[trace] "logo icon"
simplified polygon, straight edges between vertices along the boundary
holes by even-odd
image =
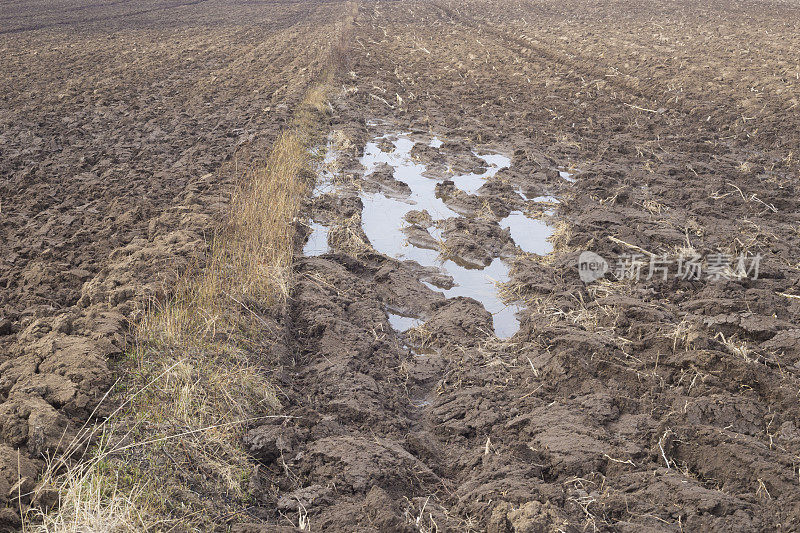
[[[589,251],[585,251],[580,254],[578,261],[578,267],[580,279],[587,284],[602,278],[609,269],[609,265],[605,259],[596,253]]]

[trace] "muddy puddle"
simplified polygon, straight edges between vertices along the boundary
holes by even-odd
[[[317,179],[311,196],[316,198],[322,194],[333,191],[334,187],[333,183],[334,179],[336,158],[337,154],[332,140],[329,139],[324,149],[316,149],[312,153],[317,156],[321,156],[321,160],[316,169]],[[330,247],[328,243],[328,236],[330,228],[326,225],[312,219],[308,224],[310,232],[304,245],[303,250],[303,255],[309,257],[322,255],[330,251]]]
[[[404,332],[421,324],[423,321],[417,318],[394,313],[388,310],[387,313],[390,325],[398,332]]]
[[[540,255],[545,255],[553,251],[553,247],[548,238],[552,235],[553,231],[552,227],[542,220],[529,218],[523,213],[519,211],[512,211],[509,216],[503,219],[500,223],[502,228],[506,228],[510,230],[512,241],[525,252]]]
[[[303,255],[309,257],[323,255],[329,251],[328,238],[329,228],[321,223],[311,221],[310,226],[311,232],[303,248]]]
[[[364,169],[365,186],[356,191],[363,204],[361,216],[363,230],[375,251],[402,261],[411,260],[424,267],[434,267],[453,279],[453,285],[436,286],[423,280],[426,285],[450,298],[461,296],[476,299],[492,314],[495,334],[501,338],[511,337],[520,327],[515,314],[521,309],[516,305],[505,303],[499,293],[499,286],[509,280],[509,271],[514,255],[525,254],[545,255],[553,250],[549,239],[554,229],[543,220],[529,217],[521,210],[511,211],[507,216],[494,220],[500,229],[509,231],[514,252],[491,258],[484,264],[476,263],[457,256],[442,254],[443,229],[450,220],[472,215],[456,206],[450,207],[437,193],[437,186],[449,179],[462,194],[474,195],[500,171],[511,166],[511,159],[506,155],[469,149],[452,163],[440,157],[439,149],[447,145],[436,136],[424,138],[403,133],[394,133],[379,136],[366,143],[360,162]],[[328,250],[328,228],[316,222],[311,222],[312,232],[304,248],[304,254],[308,256],[325,254]],[[389,322],[395,330],[402,332],[421,324],[423,319],[389,312]],[[315,195],[330,189],[331,178],[322,172]],[[534,198],[525,198],[526,202],[558,204],[558,199],[552,196],[542,196]],[[424,227],[416,226],[417,238],[411,239],[407,231],[413,220],[424,219]],[[335,157],[329,145],[324,161],[331,162]],[[330,167],[323,163],[323,170]]]
[[[510,158],[500,154],[482,154],[473,151],[472,154],[486,162],[487,166],[485,171],[480,173],[470,173],[458,176],[454,178],[457,187],[464,192],[470,194],[474,194],[491,178],[496,175],[499,170],[510,167],[511,163]]]
[[[436,194],[436,185],[442,181],[425,176],[427,166],[412,159],[411,152],[416,143],[411,137],[400,134],[384,136],[367,143],[361,162],[365,169],[365,177],[386,165],[392,168],[394,180],[406,183],[411,193],[402,195],[389,192],[362,192],[360,196],[363,202],[362,221],[364,231],[374,248],[381,253],[402,260],[413,260],[423,266],[437,267],[453,278],[455,285],[451,288],[436,287],[426,282],[432,289],[441,290],[447,298],[459,296],[471,297],[480,302],[493,316],[495,334],[502,338],[511,337],[520,326],[514,314],[520,309],[514,305],[506,305],[499,296],[497,284],[508,281],[509,266],[502,259],[495,259],[485,268],[464,265],[452,259],[443,258],[438,250],[409,243],[401,228],[407,226],[406,217],[411,211],[426,211],[435,225],[430,232],[434,240],[441,241],[441,235],[434,223],[461,215],[450,208]],[[499,170],[510,166],[510,159],[499,154],[476,154],[488,164],[485,172],[464,174],[450,177],[458,188],[467,193],[474,193]],[[508,216],[502,223],[521,235],[525,233],[530,223],[541,222],[526,218],[524,222],[517,216]],[[394,328],[403,331],[418,324],[417,318],[395,315],[390,318]],[[534,245],[526,240],[526,248],[546,249],[544,244]],[[435,148],[441,147],[441,140],[434,138],[428,145]],[[545,244],[549,233],[541,230],[539,234]],[[389,139],[394,148],[386,150],[387,144],[380,142]]]

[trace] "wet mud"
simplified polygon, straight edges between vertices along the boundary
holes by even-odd
[[[331,230],[313,219],[326,220],[332,225],[345,218],[359,217],[365,252],[398,260],[400,269],[407,269],[411,276],[422,270],[430,273],[420,279],[424,285],[448,298],[463,297],[475,299],[491,314],[493,324],[489,331],[504,339],[513,335],[520,325],[515,315],[520,306],[501,297],[503,285],[509,281],[509,267],[515,257],[533,253],[544,255],[553,249],[548,241],[554,230],[545,220],[530,218],[521,211],[537,200],[526,201],[516,195],[514,204],[522,210],[508,212],[506,196],[514,194],[512,186],[501,181],[498,172],[511,166],[511,159],[501,154],[476,154],[466,142],[441,141],[437,136],[394,132],[385,126],[369,128],[372,139],[365,143],[356,162],[330,144],[321,166],[312,211],[311,231],[304,248],[306,255],[320,255],[318,250],[345,251],[329,245]],[[409,318],[424,321],[425,316],[413,314],[399,302],[387,302],[388,307]],[[360,214],[337,208],[348,199],[356,201],[360,208]],[[487,205],[492,200],[501,212],[499,216]],[[342,168],[355,169],[356,174],[343,174]]]
[[[421,531],[789,531],[798,529],[798,431],[798,269],[792,255],[799,242],[793,180],[799,171],[789,154],[800,124],[795,116],[773,114],[788,93],[767,97],[755,125],[735,113],[730,96],[746,92],[745,81],[685,68],[676,55],[684,34],[698,31],[703,43],[687,61],[723,68],[731,50],[715,43],[702,21],[727,11],[725,2],[699,7],[681,3],[658,9],[615,2],[603,6],[466,3],[378,3],[361,6],[358,37],[367,50],[343,77],[344,91],[334,103],[333,134],[338,169],[332,187],[308,202],[308,219],[329,226],[327,252],[298,260],[298,281],[291,309],[296,358],[285,376],[286,410],[298,419],[258,430],[291,434],[292,447],[258,472],[265,515],[276,524],[295,524],[300,511],[320,530]],[[589,285],[579,278],[578,254],[589,249],[612,261],[618,254],[676,254],[688,248],[705,255],[720,250],[763,254],[759,279],[620,281],[611,274]],[[780,65],[788,45],[751,36],[763,45],[770,66]],[[722,30],[744,40],[749,31],[730,21]],[[656,38],[650,30],[654,16],[665,18]],[[787,76],[785,90],[796,96],[798,86]],[[783,7],[758,17],[766,25]]]

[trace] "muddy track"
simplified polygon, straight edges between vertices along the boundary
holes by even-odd
[[[312,199],[307,212],[316,225],[329,225],[326,248],[298,262],[298,283],[292,306],[294,358],[285,375],[286,407],[299,421],[253,431],[251,445],[269,452],[262,471],[265,501],[279,508],[277,523],[294,524],[301,513],[320,529],[527,531],[796,530],[798,517],[790,502],[797,497],[797,400],[797,269],[791,251],[797,240],[793,179],[798,171],[788,150],[798,139],[796,118],[778,113],[798,95],[796,86],[761,99],[754,123],[741,118],[748,104],[731,103],[730,96],[750,92],[743,82],[682,74],[679,61],[655,63],[634,54],[668,47],[644,33],[613,44],[607,61],[594,58],[593,43],[559,26],[572,51],[536,37],[561,16],[583,23],[581,6],[572,4],[536,11],[526,4],[503,10],[482,1],[455,8],[444,4],[375,2],[361,5],[352,72],[344,77],[345,92],[334,103],[333,135],[338,145],[337,186]],[[417,213],[405,232],[410,247],[427,245],[444,253],[503,255],[501,233],[479,229],[500,223],[514,204],[558,227],[554,251],[545,257],[515,252],[507,297],[521,307],[519,331],[507,341],[492,336],[492,319],[481,301],[445,296],[401,247],[385,252],[386,244],[369,224],[373,198],[406,197],[416,185],[406,173],[365,164],[374,143],[391,155],[401,131],[417,140],[412,161],[431,169],[457,149],[506,153],[512,164],[476,192],[464,193],[461,171],[436,186],[436,196],[458,214],[432,224]],[[688,247],[707,255],[717,250],[763,254],[759,280],[622,282],[609,275],[599,286],[578,279],[577,253],[588,249],[607,257],[628,253],[675,254]],[[597,12],[598,32],[623,33],[612,12],[627,5],[621,2]],[[553,219],[516,191],[560,199]],[[473,237],[469,247],[445,246],[452,227],[465,227]],[[728,52],[723,48],[694,53],[697,62],[717,67]],[[683,87],[676,102],[670,88],[647,85],[672,75]],[[634,10],[625,23],[644,26],[654,14],[645,8]],[[703,33],[703,13],[680,23]],[[504,24],[532,28],[530,37],[499,28]],[[619,79],[605,76],[615,63],[627,62]],[[416,321],[396,321],[397,304]],[[442,148],[424,147],[435,137],[447,141]],[[571,184],[558,171],[576,171]]]

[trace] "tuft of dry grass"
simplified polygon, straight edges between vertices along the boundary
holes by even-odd
[[[132,533],[154,529],[148,518],[140,510],[140,504],[137,500],[141,487],[127,488],[123,491],[119,490],[114,479],[103,474],[96,468],[80,468],[70,472],[63,478],[61,492],[59,499],[59,513],[42,513],[34,525],[27,525],[23,530],[32,533],[116,532]]]
[[[112,532],[119,533],[132,533],[156,529],[158,525],[150,513],[146,511],[148,506],[144,499],[145,490],[141,483],[125,478],[125,474],[110,469],[107,461],[109,440],[106,436],[101,436],[100,441],[93,449],[92,456],[81,462],[67,462],[62,459],[52,459],[48,463],[43,482],[37,492],[36,496],[46,496],[24,516],[23,531],[29,533]],[[54,499],[52,489],[55,485],[59,489]],[[41,501],[49,499],[48,506],[42,505]],[[76,445],[79,439],[71,444]]]
[[[418,351],[431,349],[434,338],[434,333],[426,322],[409,329],[404,333],[409,341]]]
[[[553,252],[540,256],[532,256],[538,261],[544,264],[553,264],[557,255],[567,253],[573,250],[569,243],[572,239],[572,225],[562,219],[556,221],[553,233],[547,239],[553,246]]]

